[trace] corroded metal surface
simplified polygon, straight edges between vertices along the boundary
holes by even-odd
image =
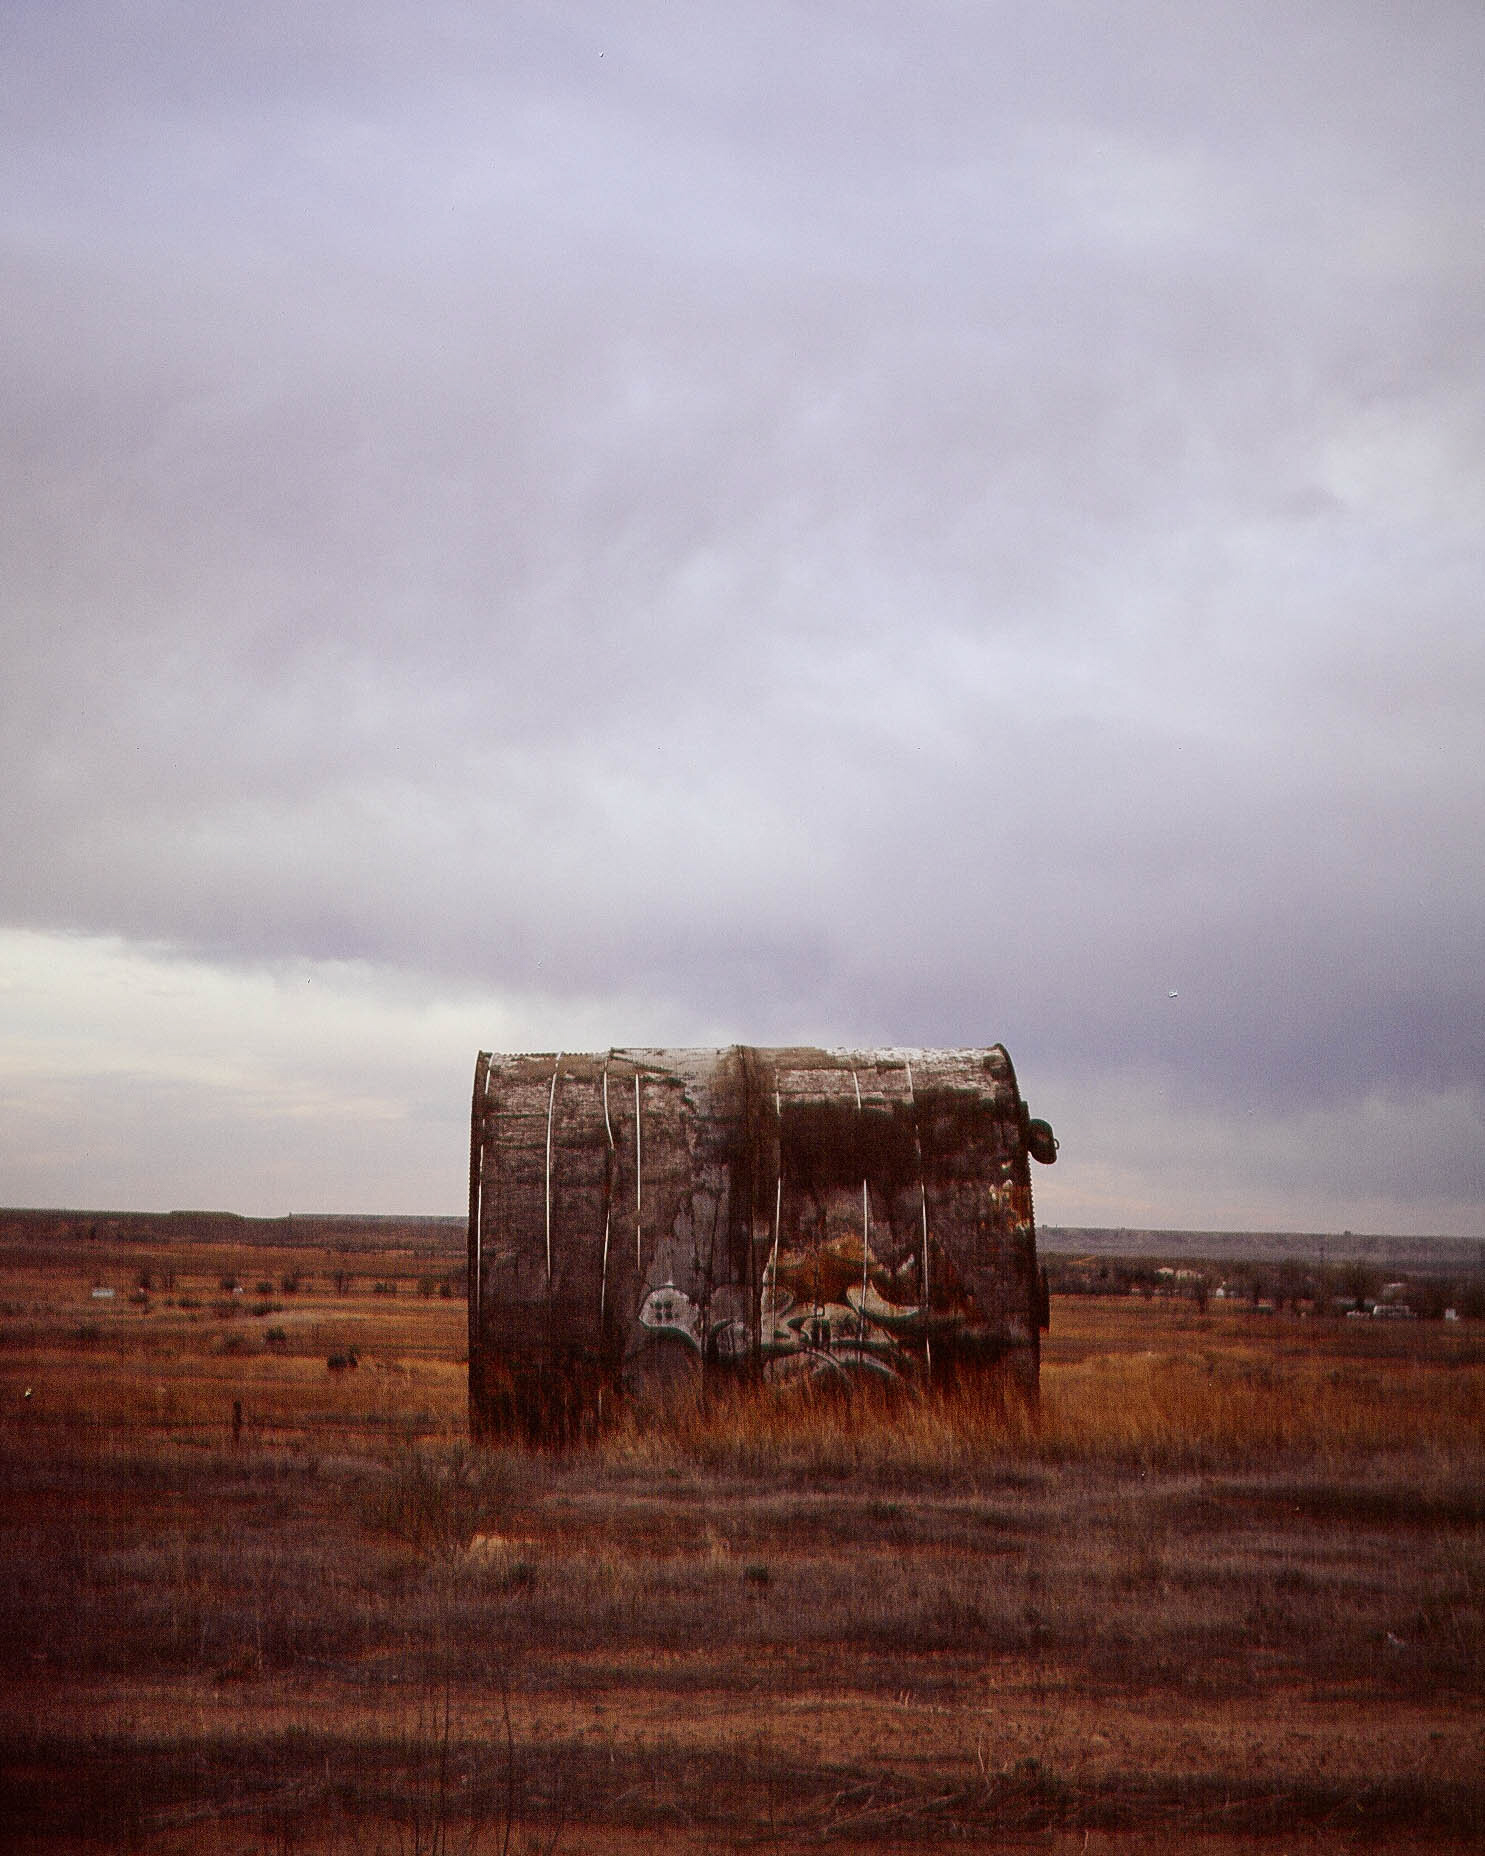
[[[947,1051],[766,1049],[739,1046],[721,1050],[617,1049],[598,1054],[479,1055],[472,1108],[470,1191],[470,1408],[473,1427],[564,1438],[625,1399],[643,1404],[709,1376],[944,1379],[993,1367],[1034,1393],[1045,1300],[1036,1262],[1028,1153],[1055,1154],[1050,1128],[1030,1121],[1004,1048]]]

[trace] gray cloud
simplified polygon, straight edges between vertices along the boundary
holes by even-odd
[[[0,565],[4,635],[0,922],[53,933],[115,934],[250,972],[264,962],[356,960],[463,998],[480,988],[653,1011],[660,1034],[1007,1042],[1108,1117],[1129,1074],[1168,1117],[1201,1116],[1203,1155],[1255,1100],[1327,1119],[1312,1191],[1332,1190],[1369,1141],[1364,1103],[1485,1092],[1478,719],[1485,697],[1485,327],[1478,16],[1441,3],[1403,29],[1383,8],[918,9],[503,9],[147,9],[100,4],[15,10],[18,98],[0,168],[0,276],[12,358],[0,387]],[[1479,1198],[1464,1122],[1450,1109],[1451,1218]]]

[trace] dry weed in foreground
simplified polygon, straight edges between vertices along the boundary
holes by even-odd
[[[1485,1459],[1485,1364],[1409,1364],[1362,1372],[1338,1370],[1325,1356],[1258,1363],[1209,1350],[1197,1357],[1112,1355],[1045,1369],[1039,1406],[995,1384],[891,1396],[749,1390],[683,1403],[662,1423],[620,1425],[601,1446],[612,1465],[659,1470],[683,1461],[701,1469],[747,1476],[861,1478],[885,1485],[962,1484],[993,1463],[1062,1463],[1171,1469],[1271,1469],[1278,1460],[1331,1463],[1405,1454],[1436,1469],[1465,1468]]]
[[[1209,1352],[1193,1357],[1119,1356],[1051,1370],[1045,1377],[1038,1451],[1048,1457],[1179,1468],[1269,1466],[1276,1456],[1352,1460],[1403,1452],[1430,1460],[1478,1460],[1485,1449],[1485,1368],[1478,1364],[1407,1364],[1382,1370],[1341,1372],[1323,1354],[1257,1363]]]

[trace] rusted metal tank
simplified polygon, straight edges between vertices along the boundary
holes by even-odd
[[[625,1402],[654,1408],[678,1388],[723,1378],[952,1381],[968,1373],[995,1372],[1034,1397],[1047,1298],[1036,1258],[1029,1156],[1050,1164],[1057,1150],[1051,1127],[1030,1118],[1005,1049],[834,1051],[736,1046],[718,1050],[615,1049],[597,1054],[478,1055],[473,1092],[469,1217],[469,1399],[471,1428],[556,1441],[573,1436]]]

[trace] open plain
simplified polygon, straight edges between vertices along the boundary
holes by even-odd
[[[1,1820],[8,1848],[59,1851],[675,1852],[748,1847],[1296,1850],[1476,1847],[1485,1833],[1485,1322],[1360,1320],[1145,1294],[1054,1296],[1039,1415],[987,1398],[848,1405],[739,1399],[689,1411],[660,1432],[622,1428],[564,1457],[471,1447],[465,1438],[465,1307],[457,1230],[429,1242],[240,1244],[213,1232],[68,1231],[41,1239],[27,1227],[0,1243]]]

